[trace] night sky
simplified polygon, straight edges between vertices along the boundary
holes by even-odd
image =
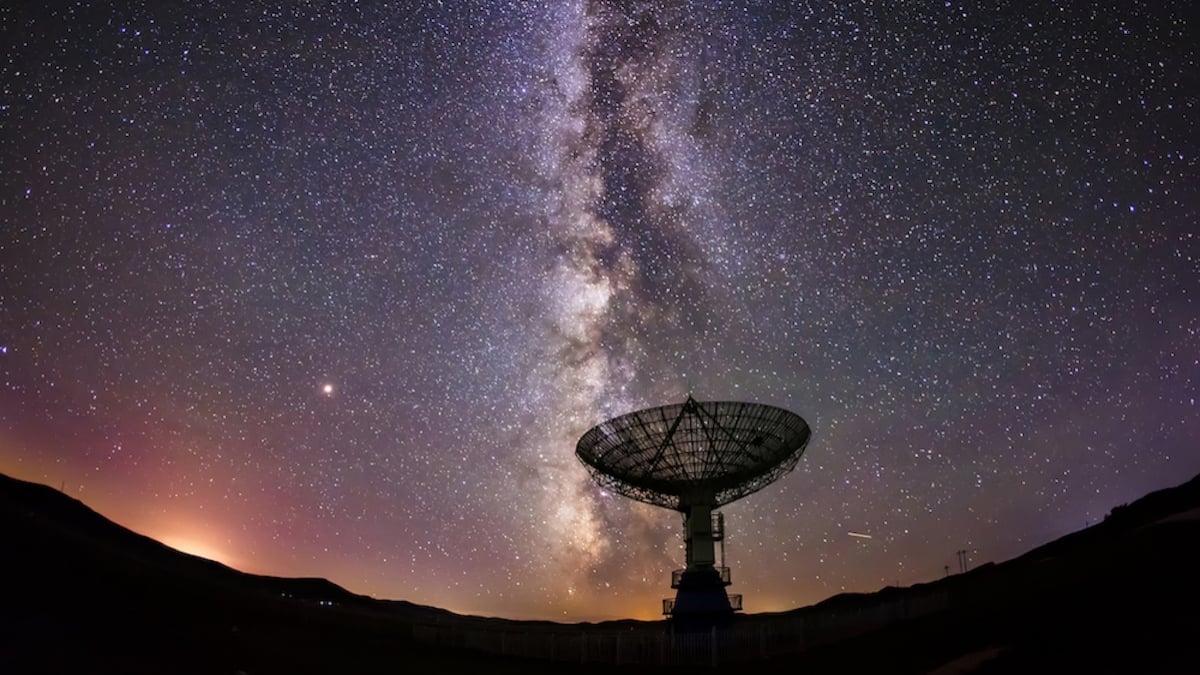
[[[679,2],[177,3],[63,3],[50,0],[0,6],[0,472],[56,486],[130,528],[251,572],[326,577],[354,591],[488,615],[569,620],[656,616],[682,557],[679,515],[601,492],[573,455],[578,436],[607,417],[686,398],[750,400],[791,409],[812,424],[814,439],[793,474],[726,509],[733,584],[749,612],[788,609],[839,593],[935,579],[967,548],[973,564],[1002,560],[1100,519],[1114,506],[1200,473],[1200,34],[1191,1],[1100,3],[816,2]]]

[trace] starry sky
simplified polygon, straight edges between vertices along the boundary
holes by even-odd
[[[1002,560],[1100,519],[1114,506],[1200,473],[1200,166],[1198,34],[1192,2],[1053,3],[664,1],[75,3],[51,1],[0,6],[0,353],[0,472],[56,486],[130,528],[253,573],[324,576],[354,591],[494,616],[572,620],[656,616],[683,555],[678,514],[601,492],[573,455],[578,436],[607,417],[686,398],[758,401],[802,414],[815,433],[795,472],[727,508],[727,560],[748,612],[783,610],[851,591],[937,579],[965,548],[974,564]]]

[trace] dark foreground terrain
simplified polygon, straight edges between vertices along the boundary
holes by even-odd
[[[572,625],[462,617],[437,609],[358,596],[322,579],[284,579],[244,574],[214,562],[183,554],[115,524],[55,489],[0,476],[0,673],[270,673],[521,672],[670,672],[731,665],[745,672],[1027,673],[1040,672],[1200,673],[1200,478],[1115,509],[1105,521],[1008,561],[928,584],[861,595],[845,595],[785,614],[741,616],[722,632],[672,633],[664,623],[626,622]]]

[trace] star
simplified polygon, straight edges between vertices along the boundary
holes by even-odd
[[[812,425],[813,439],[794,472],[727,508],[729,566],[748,611],[784,610],[851,590],[937,579],[960,549],[997,562],[1102,518],[1114,506],[1199,472],[1200,310],[1195,63],[1200,60],[1192,2],[1112,3],[1102,11],[1044,2],[975,12],[958,3],[800,3],[628,2],[280,3],[219,1],[150,14],[132,3],[10,3],[0,15],[0,82],[0,471],[54,485],[84,485],[108,517],[152,536],[193,536],[275,575],[325,576],[358,592],[483,614],[536,619],[654,618],[684,551],[678,515],[603,491],[573,455],[587,428],[638,409],[697,400],[746,400],[793,410]]]

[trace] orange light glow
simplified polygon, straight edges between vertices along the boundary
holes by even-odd
[[[158,538],[162,543],[179,551],[219,562],[228,566],[236,568],[236,558],[218,546],[192,535],[164,535]]]

